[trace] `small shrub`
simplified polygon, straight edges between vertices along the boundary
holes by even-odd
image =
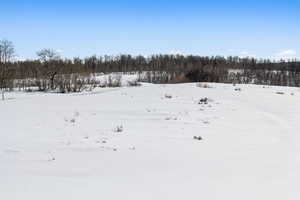
[[[114,130],[114,132],[120,133],[118,132],[123,132],[123,126],[121,125],[119,126],[117,126]]]
[[[198,103],[199,104],[207,104],[208,102],[208,98],[204,97],[206,98],[201,98]]]
[[[141,86],[141,82],[140,84],[137,80],[132,80],[134,81],[130,81],[126,82],[128,83],[128,86],[133,87],[137,87]]]
[[[198,140],[202,140],[202,137],[200,136],[194,136],[193,139]]]
[[[212,86],[210,86],[210,85],[206,83],[202,83],[200,82],[201,83],[196,83],[196,87],[205,88],[212,88]]]
[[[114,76],[116,77],[109,76],[108,78],[107,87],[121,87],[122,83],[122,76]]]
[[[168,94],[165,94],[165,98],[170,99],[172,98],[172,95]]]

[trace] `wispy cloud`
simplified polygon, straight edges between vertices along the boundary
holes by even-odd
[[[250,58],[254,58],[258,57],[254,54],[249,52],[250,51],[245,50],[231,49],[226,50],[229,52],[229,55],[238,56],[244,58],[248,57]]]
[[[254,58],[256,57],[256,55],[248,52],[249,51],[242,51],[239,53],[241,57],[245,57]]]
[[[174,49],[169,52],[169,53],[173,55],[184,55],[184,52],[180,50],[176,49]]]
[[[290,50],[284,50],[280,52],[277,53],[276,56],[283,57],[293,56],[297,54],[298,53],[294,50],[288,49]]]
[[[242,55],[246,55],[250,54],[246,51],[243,51],[239,53]]]

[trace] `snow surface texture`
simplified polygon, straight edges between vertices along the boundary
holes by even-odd
[[[300,89],[296,88],[249,85],[209,84],[209,88],[198,87],[194,84],[160,85],[144,84],[140,87],[99,88],[91,92],[76,94],[56,94],[12,92],[6,94],[7,101],[0,101],[0,200],[51,200],[58,199],[83,200],[115,199],[130,200],[200,200],[272,200],[299,199],[300,161],[299,131],[300,127]],[[199,103],[202,98],[207,98],[207,103]]]

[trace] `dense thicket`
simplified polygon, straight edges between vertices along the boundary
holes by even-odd
[[[76,58],[72,59],[45,59],[9,62],[0,62],[0,88],[8,88],[21,87],[25,89],[31,86],[35,86],[42,90],[49,90],[64,86],[63,91],[76,91],[77,87],[72,89],[71,85],[82,83],[82,77],[87,77],[93,73],[105,73],[118,72],[129,73],[134,72],[140,74],[140,81],[145,81],[155,83],[201,82],[243,83],[291,86],[300,86],[300,62],[294,61],[288,61],[272,62],[269,60],[258,60],[251,58],[227,57],[209,57],[193,56],[171,55],[156,55],[149,57],[124,55],[118,56],[108,56],[98,57],[94,56],[83,59]]]

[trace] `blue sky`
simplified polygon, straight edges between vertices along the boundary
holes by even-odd
[[[295,57],[300,58],[300,2],[295,0],[278,1],[274,0],[229,0],[225,1],[217,0],[205,1],[187,0],[183,1],[151,0],[141,1],[135,0],[110,0],[103,1],[97,0],[0,0],[0,38],[5,38],[14,42],[19,59],[30,58],[35,58],[35,52],[43,48],[51,48],[60,52],[63,56],[68,57],[111,54],[116,55],[122,53],[147,55],[161,53],[176,53],[205,55],[222,55],[255,56],[259,58],[290,58]]]

